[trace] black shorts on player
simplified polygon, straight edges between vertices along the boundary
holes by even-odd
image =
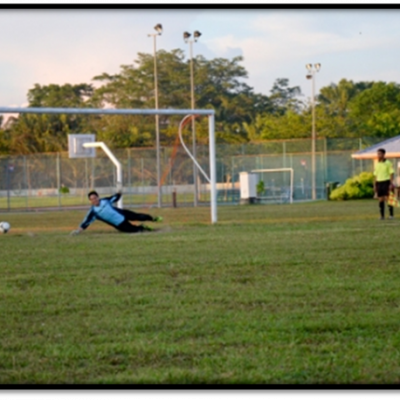
[[[385,181],[376,182],[377,197],[385,197],[389,196],[390,187],[391,181],[389,180]]]

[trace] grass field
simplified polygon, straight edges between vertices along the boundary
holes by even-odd
[[[13,227],[9,234],[0,236],[0,326],[0,383],[83,383],[92,384],[173,383],[254,384],[361,383],[400,383],[400,255],[398,249],[400,234],[400,220],[378,221],[378,204],[374,201],[325,202],[291,205],[219,207],[219,224],[211,226],[209,208],[150,209],[151,214],[158,212],[165,217],[157,232],[132,235],[121,234],[97,221],[80,236],[72,237],[68,235],[80,222],[86,212],[74,211],[1,214],[0,219],[9,221]]]
[[[70,195],[70,194],[59,196],[40,196],[22,197],[12,196],[8,199],[7,197],[0,197],[0,212],[27,210],[39,208],[52,208],[74,206],[87,206],[88,203],[87,196],[89,189],[82,191],[82,195]],[[151,205],[157,205],[158,194],[129,195],[131,194],[127,193],[123,197],[124,205],[141,206],[148,207]],[[179,204],[186,203],[193,204],[193,194],[189,193],[177,193],[177,203]],[[168,204],[172,205],[172,194],[163,194],[161,198],[162,204]],[[205,202],[209,200],[209,193],[201,193],[200,200]],[[221,197],[223,198],[223,190],[222,193]],[[236,199],[237,203],[240,199]]]

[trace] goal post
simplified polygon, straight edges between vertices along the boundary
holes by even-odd
[[[37,107],[29,107],[25,108],[17,107],[0,107],[0,114],[24,114],[28,113],[33,114],[78,114],[101,115],[199,115],[208,117],[209,137],[209,154],[210,176],[210,185],[211,199],[210,203],[211,213],[211,224],[217,223],[217,199],[216,176],[216,162],[215,139],[215,111],[212,109],[164,109],[106,109],[84,108],[59,108]],[[156,183],[160,186],[160,181]]]
[[[289,172],[290,174],[289,196],[289,200],[292,205],[293,201],[294,183],[294,172],[293,168],[278,168],[276,169],[259,169],[251,170],[252,173],[268,173],[285,172]]]
[[[104,142],[93,142],[91,143],[84,143],[83,146],[85,148],[94,148],[98,147],[102,149],[106,154],[115,166],[116,167],[117,179],[116,185],[118,191],[122,190],[123,185],[122,178],[123,178],[122,171],[122,166],[121,162],[117,159],[108,147]],[[123,202],[122,197],[118,200],[117,204],[119,208],[123,208]]]

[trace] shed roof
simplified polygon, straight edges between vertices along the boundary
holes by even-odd
[[[352,154],[352,158],[359,159],[377,159],[377,151],[380,147],[386,150],[385,158],[400,158],[400,135],[391,138],[369,147]]]

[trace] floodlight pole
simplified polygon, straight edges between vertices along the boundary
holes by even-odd
[[[316,201],[316,141],[315,118],[315,71],[313,71],[312,76],[313,76],[312,81],[312,199]]]
[[[316,142],[315,111],[315,75],[319,70],[322,65],[318,63],[313,65],[311,64],[307,64],[306,67],[309,73],[306,77],[312,80],[312,95],[311,99],[312,115],[312,135],[311,142],[312,140],[311,153],[311,159],[312,181],[312,200],[316,200],[317,197],[316,192]]]
[[[193,40],[189,41],[190,47],[190,54],[191,88],[191,107],[193,111],[195,107],[194,88],[194,79],[193,56]],[[196,207],[198,204],[198,188],[197,184],[198,178],[198,174],[197,169],[195,165],[193,165],[193,169],[194,191],[194,206]],[[193,117],[192,122],[192,147],[193,155],[196,159],[196,135],[195,124],[195,120]]]
[[[102,148],[104,152],[105,152],[116,167],[117,173],[117,192],[122,191],[122,176],[123,178],[122,171],[122,165],[104,142],[92,142],[90,143],[85,143],[84,142],[83,147],[87,148],[98,147]],[[119,208],[123,208],[123,204],[122,197],[118,200],[117,204]]]
[[[215,139],[215,119],[214,114],[209,114],[208,118],[209,120],[209,157],[210,167],[211,203],[211,221],[213,224],[217,222],[217,199],[216,176],[216,162]]]
[[[160,154],[160,144],[159,121],[159,114],[155,114],[156,136],[156,159],[157,181],[158,204],[158,208],[162,208],[162,192],[160,179],[161,179]],[[153,38],[153,45],[154,67],[154,75],[155,97],[155,108],[157,111],[159,107],[158,98],[158,87],[157,70],[156,47],[156,37],[161,35],[162,29],[161,23],[155,26],[157,33],[153,34],[148,34],[149,38],[151,35]]]
[[[191,107],[193,111],[195,107],[194,84],[194,76],[193,53],[193,42],[197,42],[201,34],[198,30],[193,33],[193,40],[189,40],[191,34],[188,32],[184,32],[183,35],[184,41],[189,44],[190,54],[190,72],[191,94]],[[196,163],[193,163],[193,170],[194,192],[194,206],[196,207],[198,204],[198,200],[199,196],[198,191],[198,171],[196,167]],[[196,139],[195,120],[193,117],[192,122],[192,153],[195,160],[196,158]]]

